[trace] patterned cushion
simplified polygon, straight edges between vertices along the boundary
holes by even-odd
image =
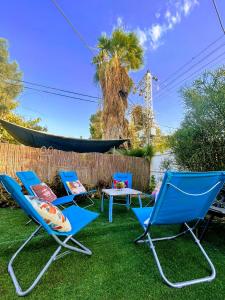
[[[35,195],[40,199],[45,201],[50,202],[51,202],[58,198],[57,197],[49,187],[44,183],[40,183],[40,184],[30,186]]]
[[[113,188],[118,188],[119,185],[119,188],[128,188],[128,180],[123,181],[117,180],[113,180]]]
[[[53,230],[61,232],[67,232],[71,231],[71,225],[69,221],[64,215],[62,211],[57,207],[50,203],[45,201],[42,201],[36,197],[28,196],[26,196],[27,199],[31,204],[36,211],[45,221]]]
[[[81,183],[79,180],[74,181],[69,182],[67,181],[66,183],[72,194],[78,194],[87,192],[85,188]]]

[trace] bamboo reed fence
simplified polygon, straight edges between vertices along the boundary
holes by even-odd
[[[146,159],[142,158],[131,157],[112,154],[90,153],[83,153],[67,152],[51,149],[34,148],[21,145],[17,145],[0,143],[0,173],[5,173],[15,178],[16,178],[15,171],[28,170],[34,170],[43,181],[51,182],[59,170],[75,170],[77,173],[81,182],[88,185],[97,186],[100,181],[110,183],[111,181],[112,174],[116,172],[131,172],[133,175],[133,188],[139,189],[144,191],[148,188],[150,171],[150,164]]]

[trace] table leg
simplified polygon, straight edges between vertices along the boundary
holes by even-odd
[[[109,222],[112,222],[113,218],[112,219],[113,207],[113,196],[110,196],[109,201]]]
[[[132,195],[129,195],[129,201],[131,207],[132,201]]]
[[[126,206],[128,210],[130,207],[130,195],[127,195],[126,198]]]
[[[104,193],[102,193],[101,204],[101,212],[105,211],[104,210]]]
[[[141,195],[139,193],[138,197],[140,208],[142,208],[142,204]]]

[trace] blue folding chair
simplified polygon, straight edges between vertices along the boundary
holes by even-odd
[[[132,173],[121,173],[117,172],[119,173],[114,173],[112,178],[113,180],[122,181],[127,181],[128,183],[128,188],[132,188]],[[113,209],[113,205],[125,205],[128,209],[130,206],[130,198],[128,194],[126,197],[126,202],[125,204],[121,203],[115,203],[113,197],[111,198],[111,202],[110,204],[112,207],[111,211]],[[104,193],[102,193],[101,204],[101,210],[103,213],[104,209]],[[114,188],[114,184],[112,181],[112,188]]]
[[[212,203],[223,186],[225,182],[225,172],[217,172],[194,173],[180,172],[166,172],[162,184],[155,206],[146,208],[133,208],[133,211],[144,230],[143,234],[135,240],[135,243],[139,243],[146,242],[152,251],[159,271],[163,279],[169,286],[179,288],[194,284],[213,280],[217,274],[211,261],[193,231],[196,227],[199,221],[203,219]],[[173,283],[167,279],[162,268],[153,242],[173,239],[189,232],[200,249],[208,263],[211,269],[211,275],[206,277],[182,282]],[[183,232],[173,236],[160,238],[152,238],[150,231],[152,225],[183,224],[183,222],[185,227]],[[186,222],[196,221],[194,226],[190,227]]]
[[[132,180],[133,176],[132,173],[122,173],[118,172],[113,174],[113,182],[114,180],[119,181],[124,181],[122,182],[126,181],[128,182],[128,186],[127,187],[132,189]],[[126,198],[126,204],[125,204],[129,209],[131,202],[131,197],[128,195]],[[122,205],[124,204],[113,203],[112,205],[116,204],[118,205]],[[112,188],[114,188],[114,184],[112,181]]]
[[[66,191],[68,195],[73,195],[74,197],[74,202],[76,202],[75,199],[78,196],[85,196],[90,200],[91,204],[88,205],[83,208],[86,208],[90,206],[94,205],[94,201],[88,196],[96,192],[96,190],[91,190],[81,193],[77,194],[73,194],[73,193],[70,189],[67,183],[68,182],[73,182],[79,180],[78,176],[76,172],[71,170],[72,171],[64,170],[60,170],[58,173],[60,177]],[[78,205],[77,202],[76,205]]]
[[[71,251],[79,252],[90,256],[93,252],[76,240],[73,236],[95,219],[99,216],[99,214],[87,210],[73,205],[63,210],[63,214],[67,217],[70,223],[72,228],[70,232],[61,232],[53,230],[35,210],[29,202],[21,191],[21,188],[15,180],[10,177],[6,175],[0,175],[0,181],[4,187],[5,187],[12,197],[19,205],[24,211],[27,215],[37,221],[38,226],[35,230],[16,252],[12,257],[8,265],[8,271],[11,277],[16,290],[16,293],[20,296],[24,296],[31,292],[38,283],[44,274],[52,263],[54,261],[66,255]],[[30,287],[23,291],[14,272],[13,263],[17,256],[30,241],[38,234],[41,229],[43,229],[55,240],[58,245],[58,247],[50,258],[47,263],[38,275],[30,286]],[[63,248],[69,249],[59,254]],[[68,245],[69,242],[72,242],[75,246]]]
[[[132,177],[133,177],[132,173],[122,173],[118,172],[113,174],[113,180],[122,181],[127,181],[128,183],[128,188],[131,188],[132,190]],[[114,202],[112,197],[111,204],[112,206],[116,204],[117,205],[124,205],[128,208],[130,208],[131,202],[131,195],[127,195],[129,196],[126,196],[126,202],[125,204]],[[142,207],[142,204],[141,195],[147,198],[149,198],[151,199],[149,203],[146,205],[152,204],[154,201],[151,195],[144,193],[142,193],[138,198],[140,207]],[[102,194],[101,205],[101,210],[103,213],[104,209],[104,193]],[[114,188],[114,184],[112,181],[112,188]]]
[[[41,181],[34,171],[19,171],[21,172],[16,172],[17,177],[19,178],[29,195],[34,196],[36,196],[35,195],[31,187],[31,186],[36,185],[41,183]],[[69,195],[67,196],[59,197],[51,203],[57,206],[61,206],[65,204],[72,203],[76,204],[75,200],[74,202],[74,197],[73,195]]]
[[[126,173],[116,172],[118,173],[114,173],[113,176],[113,180],[120,181],[127,181],[128,185],[127,187],[130,188],[132,188],[132,180],[133,176],[132,173]],[[112,189],[113,187],[113,182],[112,184]]]

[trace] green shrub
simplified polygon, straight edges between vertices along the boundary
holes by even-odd
[[[154,175],[153,174],[150,178],[150,181],[149,190],[151,194],[154,190],[156,186],[156,180]]]
[[[18,207],[16,203],[11,197],[0,184],[0,208],[13,207]]]
[[[185,107],[185,117],[180,127],[173,135],[170,140],[170,146],[175,156],[176,162],[180,167],[181,169],[193,171],[204,171],[225,170],[225,164],[225,96],[225,68],[224,67],[212,72],[207,72],[194,82],[191,86],[183,88],[181,92]]]
[[[148,159],[150,161],[152,157],[154,154],[154,150],[152,145],[148,145],[142,148],[138,148],[128,149],[120,150],[120,153],[124,155],[135,157],[142,157]]]

